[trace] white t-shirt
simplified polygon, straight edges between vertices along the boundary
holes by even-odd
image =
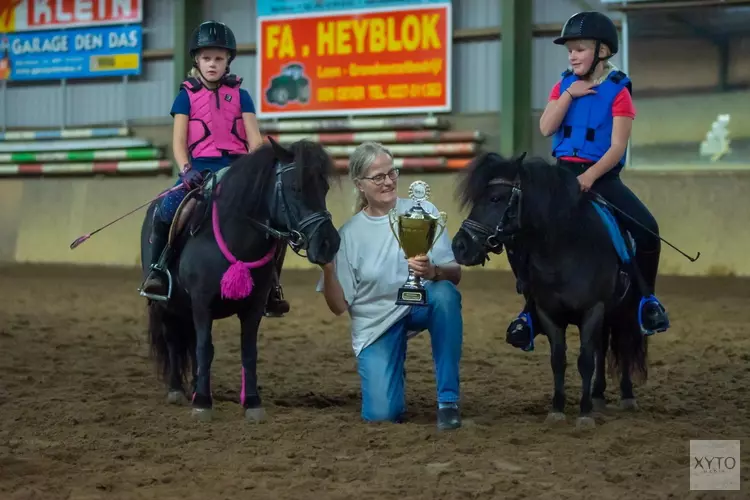
[[[356,356],[407,314],[409,307],[395,304],[398,289],[403,286],[409,274],[407,260],[390,228],[388,215],[373,218],[361,210],[342,226],[339,231],[341,241],[340,248],[335,258],[336,275],[342,287],[351,320],[352,347]],[[447,230],[444,230],[428,254],[434,265],[443,265],[455,262]],[[415,204],[411,199],[398,198],[396,206],[397,213],[403,214]],[[429,202],[422,202],[423,209],[438,216],[437,208]],[[318,293],[323,291],[323,280],[322,275],[317,286]]]

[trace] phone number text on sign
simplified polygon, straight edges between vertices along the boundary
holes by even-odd
[[[451,4],[437,6],[390,9],[373,12],[353,11],[331,14],[259,19],[258,78],[257,99],[260,103],[258,115],[285,117],[313,115],[319,116],[450,111]]]

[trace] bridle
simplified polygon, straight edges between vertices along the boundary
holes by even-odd
[[[323,223],[333,220],[330,212],[326,210],[315,212],[294,223],[291,206],[288,202],[283,186],[283,175],[293,171],[298,167],[294,162],[284,163],[277,161],[275,167],[275,184],[270,196],[271,214],[277,215],[277,219],[286,227],[287,231],[281,231],[271,227],[270,219],[263,223],[250,218],[251,222],[270,236],[278,239],[287,240],[291,248],[296,254],[306,258],[300,251],[308,251],[309,239],[305,236],[304,231],[310,228],[310,238],[319,230]]]
[[[499,178],[489,181],[488,186],[501,185],[511,187],[512,190],[510,199],[499,222],[494,228],[480,223],[468,218],[462,222],[461,227],[471,239],[476,244],[482,248],[496,254],[502,253],[503,249],[503,242],[514,235],[521,227],[520,212],[521,214],[522,192],[519,182],[513,182]],[[506,225],[510,219],[512,209],[516,210],[516,227],[511,231],[506,230]],[[485,257],[487,261],[490,258]]]

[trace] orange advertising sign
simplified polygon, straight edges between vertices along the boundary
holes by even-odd
[[[451,111],[451,61],[452,45],[451,6],[447,3],[427,6],[410,6],[375,10],[339,12],[320,14],[259,18],[257,62],[258,66],[258,86],[256,98],[258,115],[264,117],[283,117],[382,114]]]

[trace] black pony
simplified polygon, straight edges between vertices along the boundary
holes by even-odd
[[[472,162],[458,187],[457,194],[463,207],[471,206],[470,213],[455,236],[452,246],[458,263],[468,266],[484,264],[489,252],[499,254],[506,246],[510,264],[518,275],[516,255],[522,253],[528,256],[526,292],[534,305],[541,328],[549,338],[554,379],[554,394],[548,422],[564,420],[564,377],[566,366],[566,329],[570,323],[579,327],[581,348],[577,363],[582,382],[578,427],[593,427],[595,423],[591,415],[594,405],[599,409],[605,406],[606,371],[605,364],[610,341],[613,355],[610,367],[613,373],[619,369],[621,405],[625,408],[635,408],[631,374],[639,374],[646,379],[647,338],[640,331],[637,315],[640,296],[635,286],[631,286],[607,228],[597,210],[580,188],[575,175],[564,168],[549,164],[544,159],[505,159],[493,152],[478,157]]]
[[[158,368],[168,388],[168,401],[174,403],[185,401],[184,384],[188,370],[192,369],[191,399],[194,413],[202,419],[210,419],[212,406],[210,374],[214,351],[212,340],[212,320],[238,315],[241,326],[241,383],[240,400],[248,420],[261,420],[265,415],[257,388],[257,334],[272,281],[273,257],[278,245],[289,244],[296,253],[305,250],[308,261],[321,265],[332,261],[341,242],[326,206],[326,197],[333,168],[333,161],[319,144],[307,141],[293,143],[288,150],[271,140],[258,150],[235,161],[195,210],[194,214],[205,214],[179,235],[172,247],[179,251],[169,266],[171,295],[168,301],[148,300],[150,346]],[[156,204],[149,207],[141,232],[141,261],[144,278],[149,274],[149,238]]]

